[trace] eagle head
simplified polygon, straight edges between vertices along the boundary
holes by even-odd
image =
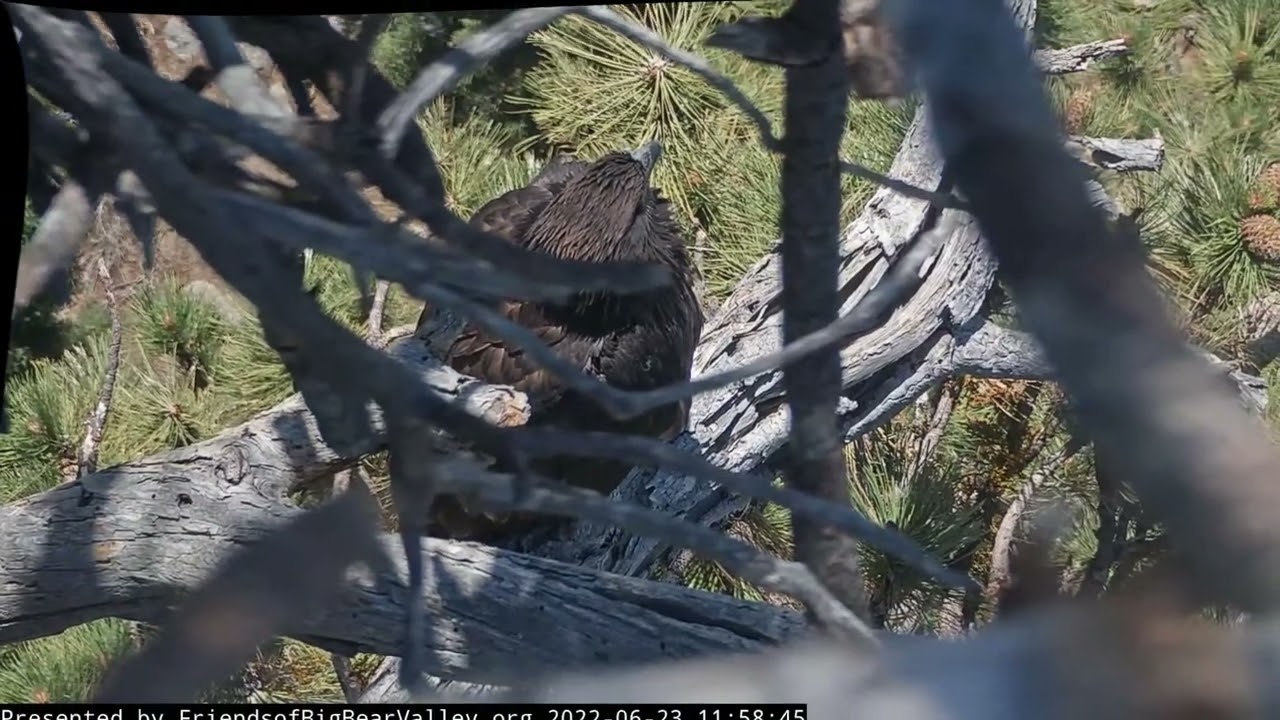
[[[658,262],[668,255],[665,246],[673,237],[669,205],[650,184],[652,173],[663,152],[662,144],[652,139],[631,151],[617,151],[603,155],[566,183],[529,228],[527,235],[527,247],[567,259],[599,262],[622,261]]]

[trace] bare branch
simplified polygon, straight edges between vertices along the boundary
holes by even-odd
[[[834,160],[838,155],[848,97],[840,56],[834,55],[812,67],[787,68],[781,194],[783,341],[786,345],[835,322],[840,304],[838,284],[840,179]],[[843,447],[836,423],[841,374],[839,353],[834,348],[807,356],[782,370],[791,417],[790,454],[784,475],[789,486],[834,503],[849,503]],[[868,611],[855,542],[831,529],[805,520],[792,522],[796,557],[850,609],[864,617]],[[790,12],[804,17],[808,26],[836,32],[839,0],[797,0]]]
[[[98,276],[104,287],[110,319],[108,356],[98,400],[93,410],[84,421],[85,433],[77,458],[77,479],[97,471],[98,453],[112,403],[119,368],[123,329],[120,304],[105,259],[100,256],[97,264]]]
[[[1054,456],[1031,474],[1018,491],[1006,510],[997,529],[992,545],[990,567],[987,580],[986,595],[989,600],[999,599],[1015,580],[1011,561],[1016,532],[1023,519],[1029,503],[1046,479],[1051,478],[1058,468],[1079,450],[1079,444],[1073,444]]]
[[[217,72],[214,81],[227,97],[234,108],[242,113],[270,118],[278,133],[288,136],[296,120],[289,109],[272,98],[240,51],[226,21],[216,16],[185,16],[185,20],[199,39],[213,68]]]
[[[149,68],[153,68],[147,48],[140,35],[136,23],[130,14],[114,12],[98,12],[104,23],[110,31],[122,54],[144,65]]]
[[[932,399],[933,407],[928,421],[921,436],[915,453],[911,458],[904,476],[909,479],[916,477],[931,460],[941,441],[947,427],[951,420],[959,393],[958,387],[953,383],[936,385],[936,397]]]
[[[1161,167],[1163,163],[1164,143],[1160,138],[1133,140],[1073,136],[1066,141],[1066,151],[1088,166],[1114,171],[1144,170]]]
[[[376,283],[373,300],[369,311],[367,323],[367,333],[372,338],[381,338],[383,331],[383,324],[386,304],[391,286],[388,281],[379,279]]]
[[[361,691],[357,686],[355,677],[351,670],[348,659],[335,653],[331,653],[330,656],[333,667],[346,703],[355,703],[360,699]]]
[[[11,317],[17,317],[41,291],[51,276],[70,265],[92,225],[100,192],[88,189],[75,179],[67,178],[53,200],[27,246],[23,250],[19,259],[18,275]]]
[[[1059,49],[1046,49],[1036,50],[1034,54],[1034,62],[1041,71],[1047,74],[1066,74],[1086,70],[1099,61],[1128,55],[1131,51],[1130,40],[1124,37],[1110,40],[1090,42]]]

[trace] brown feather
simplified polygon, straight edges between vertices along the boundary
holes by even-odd
[[[626,154],[613,153],[591,164],[559,157],[526,186],[504,194],[480,207],[469,222],[520,245],[566,259],[597,261],[628,260],[661,263],[673,273],[671,286],[624,297],[607,293],[583,293],[566,306],[508,301],[495,308],[507,318],[531,330],[558,355],[615,387],[640,391],[688,379],[703,322],[702,309],[693,290],[694,268],[670,204],[648,185],[648,171]],[[537,363],[521,348],[469,324],[465,325],[446,354],[446,362],[457,371],[491,383],[511,385],[527,394],[533,409],[530,425],[631,434],[671,440],[684,428],[690,402],[673,403],[626,421],[618,421]],[[539,474],[609,494],[631,469],[626,463],[560,456],[539,461],[533,467]],[[529,517],[473,518],[461,524],[456,517],[466,514],[455,501],[442,501],[434,515],[437,526],[450,525],[455,538],[464,524],[468,538],[486,540],[528,524]],[[425,307],[420,325],[431,311]]]

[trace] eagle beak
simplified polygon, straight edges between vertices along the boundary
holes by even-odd
[[[663,153],[663,147],[659,141],[652,140],[630,152],[631,157],[642,165],[647,173],[652,171]]]

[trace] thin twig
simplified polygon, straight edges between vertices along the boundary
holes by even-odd
[[[113,286],[113,281],[104,258],[100,256],[97,263],[98,276],[103,285],[110,317],[110,335],[107,361],[97,403],[84,422],[85,434],[77,458],[77,479],[96,472],[100,445],[110,412],[120,361],[120,353],[123,335],[122,316],[119,299]]]

